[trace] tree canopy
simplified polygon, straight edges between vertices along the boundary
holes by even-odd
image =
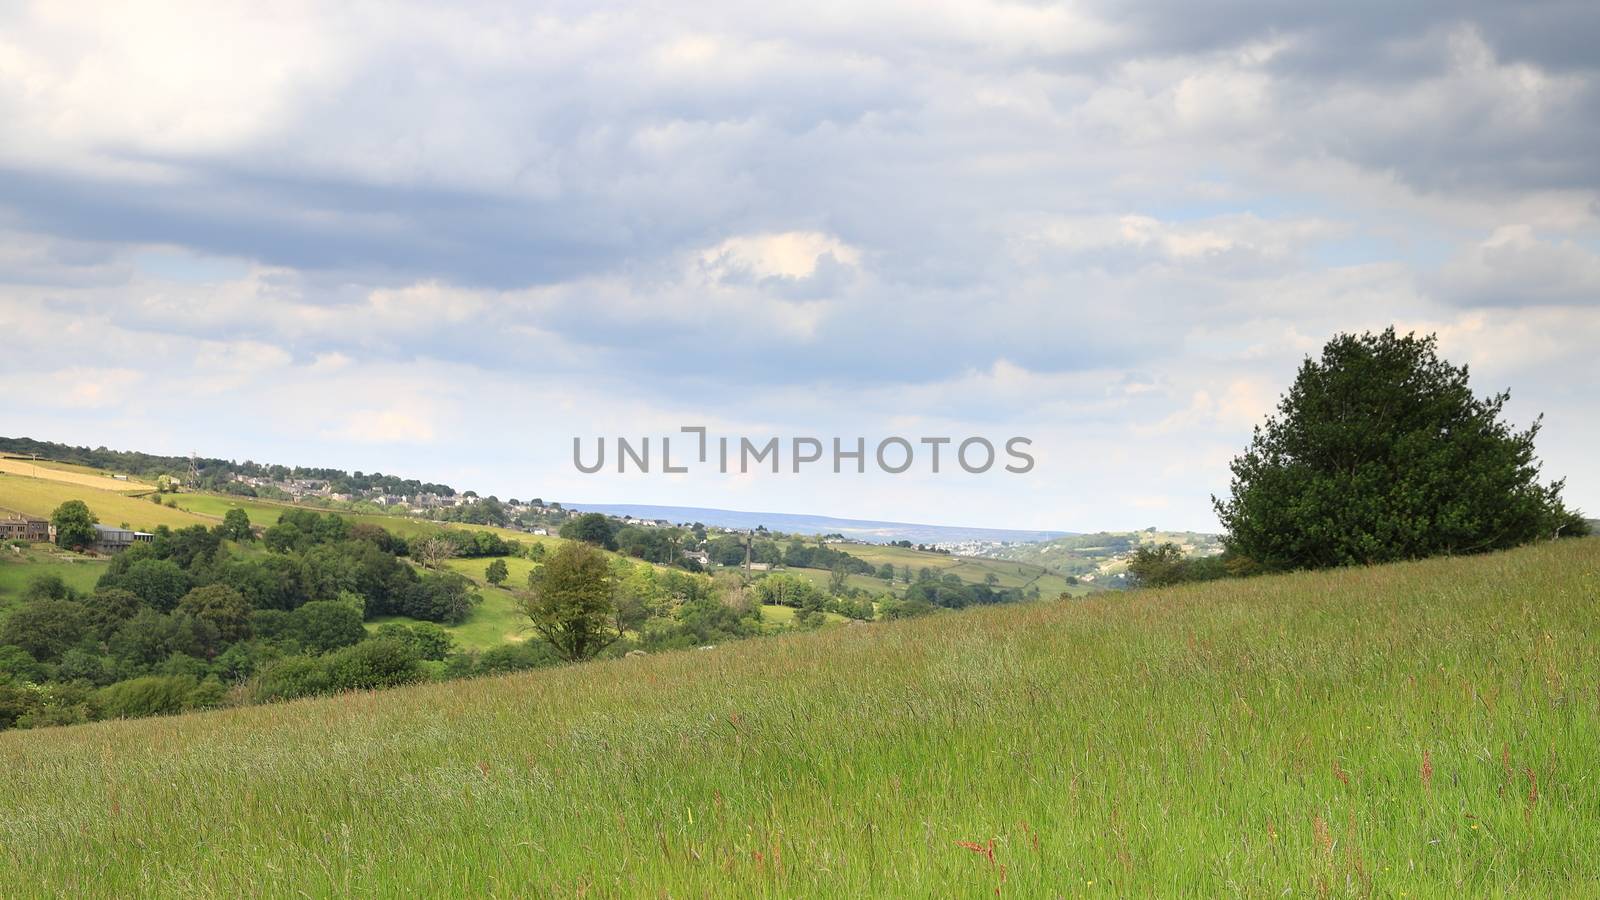
[[[56,542],[58,546],[65,548],[87,547],[95,543],[96,535],[93,525],[98,521],[83,501],[74,499],[63,502],[54,511],[51,517],[51,524],[56,528]]]
[[[578,541],[570,541],[563,544],[530,579],[530,593],[523,600],[523,608],[536,631],[548,641],[562,658],[569,660],[589,659],[621,636],[614,626],[613,580],[610,565],[605,555],[592,545]]]
[[[1502,549],[1536,539],[1586,532],[1584,521],[1560,503],[1561,480],[1542,486],[1533,446],[1540,422],[1517,432],[1501,418],[1508,392],[1478,398],[1469,387],[1467,366],[1454,366],[1436,354],[1436,337],[1399,336],[1392,327],[1378,334],[1339,334],[1325,346],[1319,359],[1307,359],[1273,417],[1256,430],[1248,449],[1233,461],[1231,496],[1214,500],[1230,553],[1269,570],[1330,567]]]

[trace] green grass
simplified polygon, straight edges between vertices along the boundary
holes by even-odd
[[[493,558],[458,558],[445,561],[446,567],[468,577],[483,587],[487,587],[486,570]],[[506,563],[508,574],[504,586],[509,589],[524,589],[528,584],[528,576],[538,564],[522,557],[497,557]]]
[[[903,593],[905,585],[901,583],[892,586],[887,582],[876,577],[859,574],[851,574],[846,577],[846,586],[850,588],[859,588],[870,594]],[[786,567],[780,571],[806,579],[825,593],[830,589],[832,573],[828,570],[800,567]]]
[[[483,599],[482,603],[474,609],[467,621],[460,625],[445,627],[460,648],[481,651],[510,642],[524,641],[531,632],[527,629],[528,619],[519,609],[512,594],[508,590],[480,585],[478,589]],[[386,622],[399,622],[405,624],[416,624],[420,621],[401,616],[388,616],[371,619],[367,624],[369,631]]]
[[[1600,720],[1600,539],[1546,544],[1505,554],[999,607],[485,679],[160,719],[0,734],[0,896],[572,896],[1150,896],[1593,896],[1600,891],[1600,802],[1595,772]]]
[[[104,560],[90,559],[40,545],[19,554],[9,548],[0,548],[0,619],[5,616],[7,610],[19,601],[21,593],[33,578],[42,574],[58,575],[69,586],[85,594],[90,593],[109,563]]]
[[[761,618],[764,629],[775,632],[792,625],[799,611],[796,608],[771,604],[762,604],[761,609]],[[824,612],[825,620],[827,625],[840,624],[850,621],[847,617],[831,612]]]

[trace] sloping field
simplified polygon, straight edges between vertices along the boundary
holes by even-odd
[[[87,467],[44,460],[35,461],[10,457],[0,457],[0,473],[20,475],[116,492],[141,492],[151,490],[153,486],[136,479],[117,479],[104,472]]]
[[[102,524],[118,526],[124,523],[137,530],[148,531],[163,523],[177,529],[195,524],[214,525],[217,520],[196,515],[180,509],[170,508],[114,491],[75,483],[5,473],[0,475],[0,508],[40,517],[49,517],[56,507],[67,500],[78,499],[86,503]],[[106,479],[109,484],[124,484]]]
[[[1584,539],[1489,556],[983,609],[488,679],[170,718],[0,734],[0,896],[435,896],[1147,896],[1593,896],[1600,891],[1600,796],[1595,775],[1600,732],[1600,540]]]
[[[1042,597],[1053,598],[1064,592],[1079,595],[1089,593],[1088,586],[1068,584],[1062,576],[1038,565],[1008,560],[950,555],[884,545],[850,545],[839,548],[875,566],[889,563],[898,570],[909,565],[913,577],[920,568],[926,567],[944,574],[955,574],[964,581],[983,584],[987,575],[993,574],[998,580],[998,586],[1005,588],[1039,588]]]

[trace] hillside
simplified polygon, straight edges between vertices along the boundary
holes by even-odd
[[[99,471],[71,464],[0,459],[0,509],[44,517],[66,500],[83,499],[102,522],[150,531],[163,524],[176,529],[194,525],[215,526],[230,509],[243,509],[256,525],[272,525],[285,510],[312,508],[277,501],[209,493],[162,494],[163,504],[150,503],[150,485],[111,479]],[[1090,588],[1071,584],[1043,567],[1030,564],[957,556],[882,545],[852,544],[842,548],[876,567],[888,562],[901,571],[953,574],[971,584],[984,584],[992,575],[998,588],[1020,588],[1043,597],[1086,593]],[[446,628],[463,649],[482,650],[526,637],[525,622],[509,589],[523,587],[532,564],[524,559],[503,556],[511,575],[503,588],[488,585],[483,575],[491,557],[452,560],[448,567],[474,580],[483,600],[464,623]],[[0,616],[30,576],[48,571],[67,575],[75,586],[88,587],[105,563],[87,563],[80,558],[34,551],[25,558],[0,560]],[[437,533],[446,527],[485,532],[526,545],[543,544],[550,550],[560,543],[558,538],[492,526],[436,522],[412,517],[342,511],[339,515],[353,523],[375,524],[406,538]],[[904,595],[907,585],[903,580],[891,582],[869,575],[851,574],[846,585],[873,595]],[[826,589],[831,575],[829,570],[797,567],[786,570]],[[765,617],[774,627],[792,620],[792,611],[771,609]],[[398,616],[373,620],[373,628],[388,621],[411,622]]]
[[[685,523],[699,522],[703,524],[736,529],[751,529],[762,526],[774,531],[803,535],[839,534],[852,539],[880,543],[904,540],[927,544],[958,543],[968,541],[1021,542],[1045,540],[1065,536],[1065,532],[922,524],[787,513],[740,511],[711,508],[626,504],[568,503],[569,507],[583,511],[595,511],[618,517]]]
[[[0,895],[562,895],[1021,896],[1173,893],[1200,895],[1588,895],[1600,890],[1600,813],[1593,798],[1593,748],[1600,745],[1600,540],[1587,538],[1498,554],[981,609],[512,676],[178,717],[0,734]]]
[[[1125,560],[1131,551],[1142,545],[1175,543],[1189,555],[1207,555],[1222,552],[1219,535],[1186,531],[1176,532],[1147,529],[1128,532],[1102,532],[1066,536],[1030,543],[1014,543],[982,548],[978,553],[985,558],[1000,559],[1040,566],[1062,576],[1072,576],[1094,580],[1125,571]]]

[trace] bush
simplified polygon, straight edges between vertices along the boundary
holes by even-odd
[[[281,657],[282,652],[274,645],[261,641],[254,640],[240,642],[233,645],[217,657],[212,666],[216,675],[225,681],[232,682],[242,681],[250,676],[267,663]]]
[[[104,686],[116,681],[116,673],[110,660],[83,648],[75,647],[64,653],[56,672],[56,679],[60,681],[85,681],[98,686]]]
[[[443,628],[429,623],[425,623],[409,626],[398,623],[386,623],[378,628],[374,636],[379,639],[392,640],[406,645],[414,650],[421,660],[445,660],[453,648],[453,640]]]
[[[341,650],[325,659],[330,687],[334,690],[377,689],[412,683],[423,679],[424,672],[416,651],[402,642],[375,638]]]
[[[555,665],[561,661],[553,648],[543,641],[529,641],[524,643],[504,644],[483,652],[477,662],[476,673],[482,675],[501,674]]]
[[[218,704],[222,696],[221,685],[213,680],[207,685],[188,675],[155,675],[136,678],[116,683],[101,689],[93,694],[93,704],[103,718],[129,718],[172,714]]]
[[[481,601],[481,596],[471,589],[471,581],[454,572],[428,572],[408,588],[401,599],[399,612],[409,617],[448,624],[458,624],[466,620],[473,606]]]
[[[276,660],[264,666],[254,686],[253,693],[257,701],[285,700],[331,692],[331,685],[327,669],[321,660],[307,656],[292,656]]]
[[[0,684],[10,681],[21,682],[37,682],[45,680],[48,674],[48,667],[38,662],[32,655],[22,648],[14,645],[0,645]]]
[[[355,644],[363,640],[366,635],[360,612],[348,605],[337,601],[313,601],[303,605],[292,613],[294,634],[309,651],[324,652]]]

